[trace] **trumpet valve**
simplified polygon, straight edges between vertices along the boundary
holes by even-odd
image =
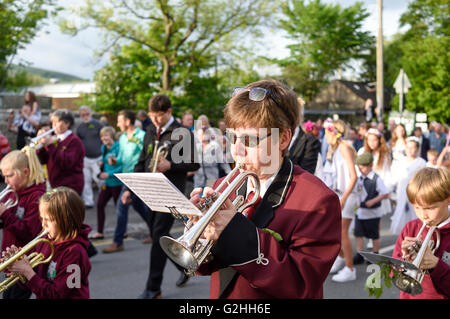
[[[215,199],[217,198],[218,194],[217,192],[213,192],[215,193],[205,199],[204,202],[200,204],[199,209],[203,212],[209,209],[212,205]]]
[[[418,253],[422,244],[422,242],[418,240],[416,240],[413,245],[412,245],[407,249],[409,254],[411,255],[415,254],[414,255]]]

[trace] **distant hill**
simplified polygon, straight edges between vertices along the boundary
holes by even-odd
[[[73,75],[72,75],[55,71],[38,68],[26,66],[22,66],[14,65],[13,68],[14,69],[18,71],[24,71],[30,75],[33,75],[38,76],[44,79],[50,80],[51,79],[57,79],[59,83],[60,82],[85,81],[89,81]]]

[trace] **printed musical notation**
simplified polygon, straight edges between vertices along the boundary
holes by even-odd
[[[119,173],[114,175],[121,180],[128,188],[146,204],[151,210],[166,213],[170,213],[169,208],[175,208],[180,213],[186,215],[194,215],[201,216],[202,214],[199,209],[186,198],[184,194],[179,191],[178,188],[171,183],[163,173]]]

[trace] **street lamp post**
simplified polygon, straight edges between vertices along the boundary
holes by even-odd
[[[376,94],[378,110],[378,120],[379,122],[383,121],[384,115],[384,83],[383,79],[384,75],[383,70],[383,35],[382,20],[383,0],[377,0],[378,12],[378,28],[377,43],[376,52],[377,56],[376,61]]]

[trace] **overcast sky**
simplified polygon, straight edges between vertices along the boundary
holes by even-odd
[[[104,64],[106,59],[99,61],[95,61],[93,51],[99,48],[100,42],[95,30],[84,31],[75,37],[62,34],[59,30],[54,21],[49,21],[47,26],[41,30],[33,41],[24,49],[19,51],[15,61],[29,62],[31,66],[75,75],[85,79],[92,79],[96,70],[98,70]],[[398,20],[402,13],[406,11],[409,0],[385,0],[383,3],[383,34],[388,37],[400,31],[398,24]],[[268,39],[273,45],[269,52],[261,52],[261,55],[268,55],[272,57],[283,57],[287,55],[289,51],[284,46],[289,42],[280,35],[269,33]],[[363,29],[371,32],[376,36],[377,30],[377,0],[363,0],[364,5],[371,14],[366,20]],[[344,7],[351,5],[357,0],[323,0],[324,2],[337,3]],[[67,2],[68,0],[59,0]]]

